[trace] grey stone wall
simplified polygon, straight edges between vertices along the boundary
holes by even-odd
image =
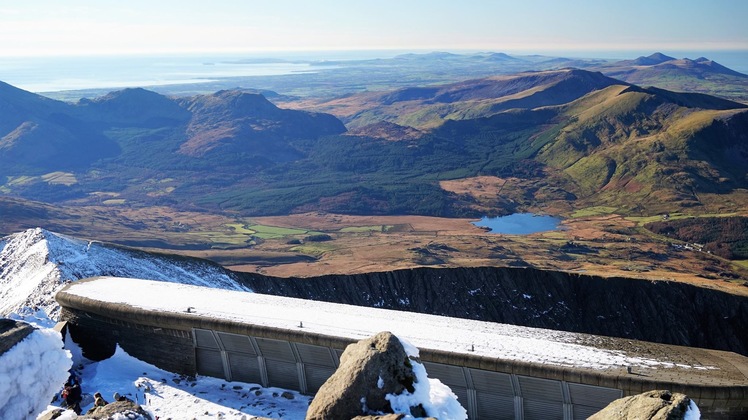
[[[336,356],[354,340],[309,332],[302,328],[286,329],[243,323],[226,319],[201,316],[191,313],[163,313],[110,302],[104,302],[67,293],[65,289],[55,296],[63,308],[63,319],[68,321],[73,337],[89,352],[98,351],[103,355],[113,352],[117,342],[130,354],[169,371],[192,375],[198,370],[196,358],[201,361],[201,373],[224,378],[262,383],[266,386],[280,386],[313,393],[335,366]],[[517,413],[552,412],[565,418],[577,418],[577,414],[589,415],[608,394],[604,390],[594,399],[589,391],[596,387],[620,390],[629,395],[652,389],[668,389],[688,395],[697,401],[705,417],[719,419],[743,419],[748,409],[748,385],[745,381],[748,365],[744,356],[711,350],[678,348],[640,342],[636,346],[661,347],[654,354],[667,353],[669,358],[681,353],[694,353],[703,364],[720,366],[719,370],[710,370],[706,378],[691,377],[691,373],[675,370],[652,376],[626,373],[625,369],[602,371],[482,357],[468,352],[458,353],[421,349],[421,359],[464,399],[479,418],[490,418],[501,410]],[[320,362],[323,353],[334,362]],[[553,389],[554,400],[549,402],[549,389]],[[499,401],[503,407],[485,405]],[[621,345],[629,340],[612,339]],[[320,369],[306,369],[313,365]]]
[[[68,330],[75,342],[79,344],[82,348],[84,356],[93,360],[102,360],[113,355],[117,344],[130,355],[166,370],[176,373],[191,375],[196,373],[194,346],[191,331],[149,326],[103,316],[74,309],[65,308],[62,312],[61,319],[68,322]]]

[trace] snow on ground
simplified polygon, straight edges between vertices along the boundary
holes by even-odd
[[[421,405],[428,416],[440,419],[461,420],[467,420],[467,411],[458,401],[457,397],[450,388],[437,379],[428,377],[425,366],[414,359],[419,359],[419,350],[405,339],[398,337],[411,361],[416,378],[413,385],[414,389],[413,393],[406,391],[398,395],[389,394],[385,397],[390,403],[395,413],[411,415],[410,407]]]
[[[50,329],[37,329],[0,356],[0,419],[20,419],[35,418],[36,414],[42,412],[67,379],[69,375],[68,371],[72,365],[70,353],[64,350],[61,335],[55,331]]]
[[[248,420],[257,417],[264,417],[299,420],[305,418],[311,397],[278,388],[264,388],[260,385],[236,382],[201,376],[192,378],[168,372],[134,358],[118,347],[111,358],[98,362],[86,360],[78,346],[66,336],[64,351],[59,333],[50,329],[38,329],[0,357],[0,419],[26,419],[59,407],[47,404],[61,391],[62,385],[68,378],[70,367],[74,365],[84,393],[81,407],[84,413],[93,407],[93,393],[99,392],[110,402],[115,391],[137,402],[155,417],[174,420],[204,418]],[[409,407],[422,403],[428,415],[444,419],[466,419],[466,412],[449,388],[436,379],[428,378],[424,366],[414,361],[414,369],[418,378],[414,392],[391,397],[391,401],[396,411],[409,414]],[[409,356],[418,357],[418,349],[401,339]],[[78,417],[72,410],[66,410],[59,420],[73,420]]]
[[[259,385],[236,382],[229,382],[214,378],[199,376],[195,378],[189,378],[168,372],[134,358],[118,347],[111,358],[98,362],[93,362],[83,359],[77,361],[75,366],[82,366],[79,370],[84,397],[82,408],[84,413],[93,406],[92,394],[99,391],[106,401],[111,402],[113,394],[117,392],[137,402],[154,416],[164,419],[182,420],[215,418],[220,419],[251,419],[255,417],[265,417],[289,419],[304,419],[311,398],[298,393],[277,388],[264,388]],[[65,419],[76,419],[74,413],[69,410],[65,412]],[[67,343],[74,354],[80,354],[72,343]]]
[[[622,366],[646,367],[651,369],[659,367],[672,368],[675,364],[667,361],[628,355],[625,351],[600,349],[593,344],[576,344],[589,338],[581,334],[438,316],[266,295],[205,288],[182,284],[168,284],[135,279],[103,278],[96,281],[74,284],[67,292],[97,300],[128,304],[135,307],[162,312],[182,313],[186,316],[201,317],[205,316],[285,329],[298,329],[301,323],[304,331],[359,340],[383,331],[389,331],[408,340],[419,348],[458,352],[470,351],[475,355],[553,365],[595,369],[618,368]],[[704,369],[713,367],[678,365],[678,367]],[[187,307],[192,307],[192,314],[186,314]]]
[[[104,396],[118,392],[142,404],[149,410],[160,417],[173,419],[214,416],[228,418],[240,418],[244,415],[273,417],[278,418],[304,418],[310,397],[276,388],[263,388],[259,385],[225,381],[211,377],[186,378],[165,371],[131,357],[119,348],[112,358],[90,365],[84,371],[82,378],[85,388],[101,392]],[[290,399],[281,396],[284,392],[294,397]]]
[[[7,236],[0,240],[0,316],[23,320],[50,327],[54,324],[59,308],[54,299],[55,293],[68,282],[99,275],[133,277],[163,281],[178,282],[236,290],[248,290],[222,268],[205,261],[193,259],[169,257],[101,243],[81,240],[37,228]]]
[[[92,407],[93,393],[100,392],[107,401],[112,401],[112,395],[116,392],[137,402],[151,414],[162,419],[185,420],[197,418],[238,419],[248,420],[257,417],[263,417],[298,420],[304,419],[312,397],[302,395],[297,392],[276,388],[264,388],[256,384],[233,382],[202,376],[192,378],[168,372],[134,358],[118,347],[111,358],[98,362],[92,362],[81,357],[80,347],[67,339],[66,344],[73,356],[84,392],[83,413]],[[423,364],[412,362],[419,382],[414,384],[415,392],[389,397],[395,411],[410,415],[409,407],[422,404],[428,415],[447,420],[462,420],[467,418],[466,410],[460,405],[454,393],[437,379],[428,378]],[[418,349],[401,339],[409,355],[418,357]],[[74,420],[77,416],[68,409],[60,420]],[[63,378],[67,380],[67,370]],[[57,408],[49,405],[48,409]]]

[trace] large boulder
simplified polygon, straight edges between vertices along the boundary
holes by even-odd
[[[686,395],[663,390],[656,390],[615,400],[602,410],[591,416],[588,420],[680,420],[687,418],[686,413],[690,410],[698,411],[695,405]],[[696,416],[688,418],[699,418],[698,413]]]
[[[373,337],[349,345],[341,356],[339,368],[322,386],[311,403],[305,419],[312,420],[337,419],[351,419],[358,416],[380,413],[394,413],[391,404],[385,397],[389,394],[399,395],[405,391],[414,392],[413,384],[417,379],[407,353],[398,338],[389,332],[382,332]]]

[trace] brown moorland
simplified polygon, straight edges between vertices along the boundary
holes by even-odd
[[[544,269],[654,280],[679,281],[748,296],[748,270],[745,266],[693,248],[682,242],[650,232],[643,225],[662,217],[625,217],[615,213],[614,208],[592,207],[566,214],[559,230],[523,235],[492,234],[471,224],[471,219],[412,216],[356,216],[314,212],[284,216],[246,218],[228,214],[221,215],[179,211],[167,207],[131,208],[112,206],[65,208],[13,199],[1,199],[0,206],[27,214],[28,218],[13,217],[13,224],[0,220],[0,232],[9,233],[36,226],[42,216],[48,220],[43,227],[60,233],[136,247],[152,251],[173,253],[211,259],[234,270],[286,277],[302,277],[329,274],[347,274],[421,267],[526,266]],[[466,180],[483,185],[485,189],[499,189],[502,179]],[[316,242],[310,237],[325,233],[331,240]],[[687,216],[673,213],[672,218]]]

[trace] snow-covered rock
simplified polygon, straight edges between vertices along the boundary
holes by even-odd
[[[81,240],[37,228],[18,233],[0,239],[0,315],[17,319],[24,319],[48,326],[57,316],[59,308],[54,299],[55,293],[68,282],[100,275],[140,278],[236,290],[247,290],[230,271],[224,269],[218,265],[205,260],[156,254],[99,242]]]
[[[16,342],[5,351],[0,353],[0,419],[33,419],[44,410],[55,395],[62,387],[69,375],[68,371],[72,365],[70,353],[63,349],[62,335],[51,329],[36,329],[24,323],[5,319],[0,321],[0,340],[5,344]]]
[[[104,406],[95,407],[90,410],[83,416],[78,418],[85,419],[117,419],[121,418],[131,420],[153,420],[153,417],[137,403],[133,401],[124,400],[122,401],[113,401]]]
[[[428,378],[424,365],[420,362],[418,349],[389,332],[380,332],[374,336],[348,346],[340,359],[340,365],[334,374],[323,384],[310,405],[306,419],[353,418],[357,416],[394,413],[415,417],[434,417],[445,420],[467,420],[467,412],[459,403],[454,393],[437,379]]]
[[[449,387],[436,378],[429,378],[425,367],[420,361],[418,349],[402,337],[398,337],[412,365],[416,380],[413,384],[413,392],[407,390],[397,395],[386,395],[387,399],[391,404],[395,412],[414,416],[411,407],[422,407],[427,416],[444,420],[467,420],[467,411],[458,401],[457,397]]]
[[[630,419],[645,420],[657,420],[661,419],[676,420],[700,420],[700,411],[695,403],[686,395],[665,390],[654,390],[618,399],[612,402],[605,408],[589,418],[591,420],[626,420]]]

